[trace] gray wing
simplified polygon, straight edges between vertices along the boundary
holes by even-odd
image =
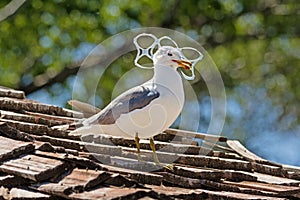
[[[119,118],[121,114],[125,114],[134,110],[143,108],[144,107],[151,103],[150,102],[159,97],[159,93],[154,87],[137,86],[123,93],[115,99],[102,110],[97,114],[87,119],[83,122],[84,125],[99,124],[105,125],[109,124],[113,124]]]

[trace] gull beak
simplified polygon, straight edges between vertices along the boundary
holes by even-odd
[[[179,66],[184,68],[188,70],[190,70],[192,66],[192,63],[188,61],[180,60],[172,60],[172,61],[177,63]]]

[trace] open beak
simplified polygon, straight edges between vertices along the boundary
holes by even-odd
[[[177,63],[179,66],[184,68],[188,70],[190,70],[192,66],[192,63],[187,61],[181,60],[172,60],[172,61]]]

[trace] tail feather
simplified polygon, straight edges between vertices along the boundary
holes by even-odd
[[[99,125],[92,125],[88,126],[83,126],[72,131],[67,135],[74,136],[79,136],[90,135],[94,135],[101,134],[102,133],[101,128]]]

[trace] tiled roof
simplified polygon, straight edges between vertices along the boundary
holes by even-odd
[[[289,166],[277,164],[261,158],[250,152],[236,140],[229,140],[225,137],[196,133],[173,129],[169,129],[155,138],[159,159],[165,163],[174,162],[174,171],[158,168],[152,161],[151,149],[147,140],[141,140],[142,155],[144,162],[138,162],[135,147],[134,141],[105,135],[86,135],[82,140],[78,137],[72,137],[68,135],[69,130],[58,129],[53,126],[70,124],[84,117],[82,113],[73,111],[55,106],[43,104],[27,99],[22,91],[0,88],[0,199],[145,199],[276,199],[300,199],[300,167]],[[202,146],[191,139],[195,137],[202,139]]]

